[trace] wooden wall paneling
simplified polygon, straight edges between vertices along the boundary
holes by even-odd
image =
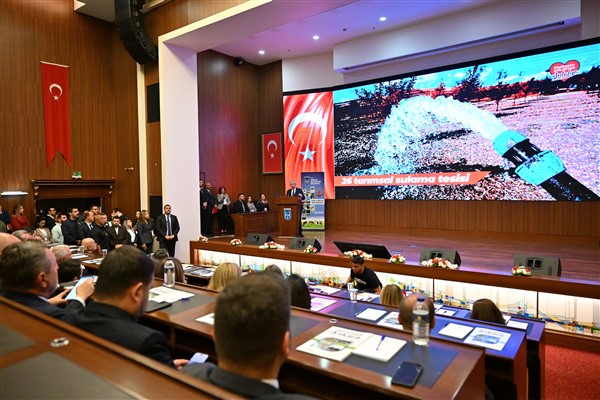
[[[259,117],[259,126],[256,138],[258,146],[259,171],[262,174],[262,153],[261,149],[262,143],[261,133],[281,132],[283,141],[283,97],[282,64],[280,60],[260,67],[258,71],[259,103],[258,111]],[[274,174],[261,175],[260,186],[260,190],[256,193],[264,192],[274,209],[276,195],[285,195],[286,186],[284,174],[281,174]],[[283,152],[283,148],[279,150]]]
[[[32,179],[70,179],[72,170],[81,170],[85,179],[110,179],[115,173],[117,153],[117,130],[121,138],[138,134],[130,128],[136,123],[135,112],[116,116],[114,110],[135,108],[135,75],[119,75],[121,70],[134,67],[136,63],[122,57],[112,57],[115,50],[123,51],[120,42],[117,49],[114,37],[114,25],[73,12],[72,3],[58,0],[40,2],[3,1],[0,10],[0,42],[0,84],[3,94],[0,99],[0,125],[1,137],[0,148],[10,149],[11,157],[2,157],[0,187],[30,191],[28,182]],[[40,61],[52,62],[69,66],[70,94],[72,167],[68,166],[61,156],[57,156],[50,166],[46,166]],[[34,202],[32,194],[17,201],[22,202],[30,219],[34,218]],[[118,96],[114,91],[116,79],[121,90]],[[2,203],[16,200],[3,199]],[[134,182],[132,191],[136,190]]]
[[[231,197],[236,197],[238,192],[252,193],[254,195],[259,189],[260,158],[257,156],[260,150],[256,138],[258,130],[258,94],[257,67],[249,63],[241,67],[234,66],[233,58],[213,51],[198,53],[199,142],[200,165],[199,170],[205,173],[205,179],[215,187],[226,186]]]
[[[162,196],[162,172],[161,149],[160,122],[146,124],[146,136],[147,158],[147,172],[148,196]]]

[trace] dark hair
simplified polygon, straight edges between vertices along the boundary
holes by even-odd
[[[291,294],[291,305],[297,307],[308,309],[310,309],[311,305],[311,299],[309,291],[305,281],[303,278],[296,274],[292,274],[287,278],[287,282],[290,288]]]
[[[184,283],[186,282],[184,274],[183,266],[180,260],[176,258],[170,259],[174,262],[175,266],[175,281],[180,283]],[[164,276],[164,266],[168,259],[168,257],[160,260],[156,266],[154,276],[163,280]]]
[[[41,221],[44,221],[45,223],[45,219],[44,216],[40,215],[36,215],[36,221],[35,223],[37,228],[41,227],[39,225]]]
[[[124,246],[110,252],[104,259],[98,273],[98,279],[95,288],[95,293],[99,300],[104,297],[120,297],[133,285],[141,282],[146,285],[150,285],[153,279],[154,273],[154,263],[141,251],[131,246]]]
[[[284,277],[282,270],[276,265],[275,264],[271,264],[264,268],[265,273],[266,272],[269,272],[274,273],[281,277]]]
[[[226,188],[223,186],[218,188],[218,194],[219,192],[219,195],[224,188],[226,192]]]
[[[62,259],[58,264],[58,278],[61,283],[65,282],[69,282],[80,278],[82,274],[82,270],[81,265],[79,260],[67,259]]]
[[[356,255],[351,258],[351,262],[355,264],[363,265],[364,264],[364,260],[363,257]]]
[[[501,324],[505,324],[505,321],[500,310],[492,300],[485,298],[474,301],[471,316],[472,320],[473,319],[495,323]]]
[[[23,242],[14,243],[3,249],[0,258],[0,276],[4,289],[19,291],[25,291],[34,287],[38,275],[43,272],[49,273],[52,266],[52,261],[46,253],[45,247],[38,241],[21,241]]]
[[[219,360],[255,368],[263,368],[271,366],[281,347],[283,339],[290,326],[290,294],[288,285],[284,280],[270,273],[260,272],[243,276],[228,283],[217,297],[214,318],[214,331],[216,352]]]
[[[154,252],[152,258],[157,262],[159,262],[169,257],[169,255],[166,249],[162,248],[160,248]]]

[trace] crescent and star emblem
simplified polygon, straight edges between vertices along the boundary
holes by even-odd
[[[59,97],[62,96],[63,92],[62,87],[59,85],[55,83],[54,83],[49,86],[49,90],[52,95],[54,100],[57,101],[58,101]],[[53,89],[57,89],[59,90],[58,94],[53,93]]]
[[[296,116],[290,123],[288,127],[288,135],[289,139],[294,146],[296,145],[293,138],[294,130],[302,123],[307,122],[311,122],[315,124],[321,128],[320,130],[322,135],[321,141],[319,143],[320,146],[324,141],[326,137],[327,133],[326,125],[324,119],[316,113],[312,112],[308,112],[306,113],[302,113]],[[302,161],[306,161],[308,159],[312,161],[313,160],[313,156],[316,151],[311,151],[307,143],[306,150],[299,153],[304,157]]]
[[[278,147],[277,142],[274,140],[270,140],[267,144],[266,148],[269,153],[271,158],[274,158],[275,156],[274,152],[277,151]],[[274,146],[274,150],[272,151],[270,150],[270,146],[272,145]]]

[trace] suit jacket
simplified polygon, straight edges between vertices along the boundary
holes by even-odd
[[[153,242],[152,233],[152,226],[148,223],[143,223],[139,222],[136,224],[136,228],[138,235],[138,245],[146,244],[151,243]]]
[[[44,218],[45,222],[46,220],[45,227],[47,227],[50,231],[55,225],[55,218],[49,215],[45,215]]]
[[[247,213],[250,211],[246,203],[239,200],[238,200],[234,203],[233,204],[233,212],[236,213]]]
[[[165,214],[161,214],[157,219],[156,224],[156,228],[155,233],[158,241],[163,242],[166,240],[165,237],[167,234],[167,227]],[[177,217],[171,213],[171,227],[172,235],[174,235],[174,241],[179,240],[177,235],[180,229]]]
[[[95,335],[163,363],[174,366],[165,336],[160,332],[138,323],[124,310],[106,303],[92,302],[85,309],[75,313],[70,313],[65,317],[64,321]]]
[[[110,238],[107,233],[105,228],[94,224],[91,233],[91,238],[93,238],[95,242],[99,245],[101,249],[106,250],[110,250],[111,246]]]
[[[202,207],[202,203],[207,202],[207,209],[211,210],[212,212],[212,209],[216,203],[216,200],[213,194],[210,190],[206,189],[201,189],[200,196],[201,200],[201,205]]]
[[[278,389],[273,386],[258,380],[252,379],[232,372],[226,371],[211,363],[207,362],[199,364],[197,363],[185,366],[182,370],[186,373],[207,382],[247,398],[276,399],[312,399],[312,397],[296,394],[287,394]]]
[[[108,228],[107,227],[106,232],[109,238],[110,242],[111,249],[115,249],[117,244],[131,244],[131,236],[123,226],[119,226],[118,235],[115,228],[116,227],[112,226]]]
[[[296,192],[295,196],[300,197],[303,201],[305,200],[305,196],[303,190],[299,188],[295,188]],[[288,189],[286,192],[286,196],[292,196],[292,189]]]
[[[94,226],[94,223],[92,223],[92,227],[91,230],[88,224],[85,220],[77,226],[78,232],[78,236],[79,240],[81,240],[85,238],[92,237],[91,234],[92,230]]]
[[[40,312],[58,319],[64,319],[67,314],[74,313],[85,308],[82,303],[77,300],[70,301],[64,309],[54,305],[34,294],[8,291],[2,293],[2,296]]]
[[[64,244],[69,245],[76,245],[78,238],[78,222],[68,219],[62,223],[61,228],[63,234],[64,240]]]

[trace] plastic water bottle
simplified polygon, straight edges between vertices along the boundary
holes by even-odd
[[[420,297],[413,308],[412,316],[413,320],[412,326],[413,342],[417,345],[428,346],[429,336],[429,310],[426,304],[424,298]]]
[[[165,263],[164,268],[164,286],[170,288],[174,286],[175,284],[175,265],[173,261],[169,258]]]

